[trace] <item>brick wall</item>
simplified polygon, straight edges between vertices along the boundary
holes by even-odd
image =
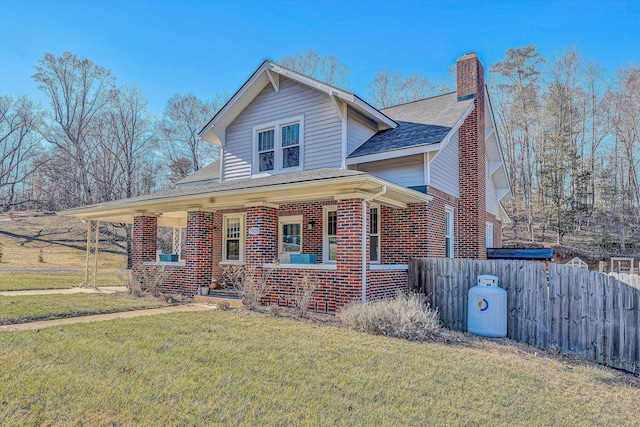
[[[484,75],[484,69],[474,52],[459,58],[457,62],[457,93],[458,97],[475,94],[474,100],[475,108],[466,119],[459,130],[459,174],[460,196],[456,219],[458,227],[456,235],[457,244],[456,257],[486,259],[486,189],[485,160],[486,150],[485,146]]]
[[[381,263],[396,263],[407,264],[410,258],[421,257],[445,257],[445,207],[449,206],[456,210],[458,205],[458,199],[432,187],[428,187],[427,192],[434,197],[431,202],[424,204],[412,204],[404,209],[395,209],[383,206],[381,210]]]
[[[207,286],[211,283],[213,271],[213,256],[214,236],[213,232],[214,214],[210,212],[188,212],[187,217],[186,244],[186,262],[187,278],[186,282],[182,283],[181,292],[187,295],[193,295],[196,293],[198,286],[204,285]]]

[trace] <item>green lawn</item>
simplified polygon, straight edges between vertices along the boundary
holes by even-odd
[[[69,294],[67,295],[44,295],[22,296],[0,296],[0,325],[5,324],[21,323],[42,320],[123,311],[164,306],[162,302],[150,300],[131,299],[112,295],[88,294]]]
[[[609,370],[567,363],[491,342],[471,341],[465,345],[414,343],[329,327],[324,327],[233,311],[185,313],[57,327],[36,331],[0,332],[0,425],[346,425],[350,426],[411,425],[582,425],[637,425],[640,388],[635,378]]]
[[[0,272],[0,291],[23,290],[62,289],[76,287],[84,281],[85,276],[84,272],[50,273],[35,272],[31,273],[4,273]],[[123,272],[115,271],[103,271],[98,273],[97,278],[97,286],[122,286],[122,279],[120,276],[129,274],[125,271]]]

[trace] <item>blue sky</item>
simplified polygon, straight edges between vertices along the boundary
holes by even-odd
[[[416,69],[437,82],[448,78],[448,69],[460,55],[475,50],[486,67],[502,59],[507,48],[535,44],[546,58],[569,46],[576,46],[584,56],[612,71],[625,65],[640,63],[640,1],[450,1],[281,1],[75,0],[0,0],[0,94],[26,94],[47,103],[32,79],[33,67],[45,52],[60,54],[67,50],[112,70],[121,85],[134,82],[148,95],[152,111],[159,114],[171,94],[191,92],[202,98],[212,98],[218,91],[233,94],[265,58],[276,60],[309,48],[323,55],[334,54],[350,67],[351,90],[363,97],[367,95],[367,85],[382,66],[408,75]]]

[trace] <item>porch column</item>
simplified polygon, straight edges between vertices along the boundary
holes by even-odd
[[[341,283],[337,284],[337,292],[336,299],[339,306],[362,298],[362,265],[363,247],[362,242],[363,220],[362,199],[355,198],[353,199],[339,200],[337,208],[337,270],[341,278]],[[365,250],[366,265],[369,266],[369,251]],[[369,237],[368,232],[364,248],[367,249]],[[368,214],[369,205],[367,202],[365,210]]]
[[[153,216],[135,216],[133,222],[132,238],[133,242],[132,255],[132,261],[134,273],[142,266],[144,262],[156,261],[157,243],[157,217]]]
[[[186,260],[187,278],[186,282],[181,284],[181,289],[184,294],[189,295],[195,295],[198,287],[202,285],[210,285],[212,280],[213,266],[213,213],[196,211],[187,213],[186,249]]]
[[[277,259],[278,255],[278,224],[277,207],[266,204],[261,204],[258,206],[252,206],[247,208],[246,215],[246,230],[245,263],[249,266],[261,266],[265,263],[270,263]]]

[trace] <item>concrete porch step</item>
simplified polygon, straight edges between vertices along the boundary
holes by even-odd
[[[201,303],[218,305],[220,303],[224,301],[228,302],[230,306],[235,307],[242,307],[242,300],[237,292],[234,293],[226,291],[226,292],[213,291],[206,295],[194,295],[194,301]]]

